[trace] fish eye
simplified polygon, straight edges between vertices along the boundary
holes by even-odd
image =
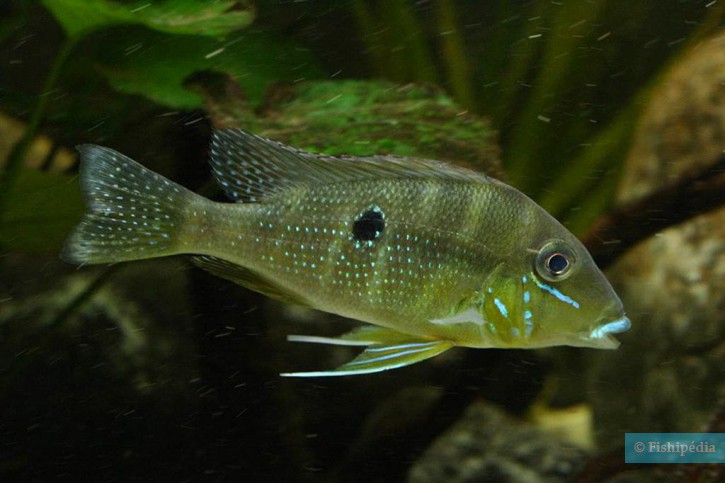
[[[535,269],[537,274],[542,278],[551,282],[555,282],[563,280],[567,278],[571,275],[575,260],[572,251],[564,241],[556,240],[547,242],[538,252],[535,262]]]
[[[545,265],[548,270],[553,274],[558,276],[564,273],[568,269],[569,263],[569,259],[563,254],[558,252],[553,254],[545,261]]]

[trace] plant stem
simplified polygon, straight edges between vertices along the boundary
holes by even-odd
[[[366,52],[371,69],[377,77],[384,77],[386,72],[386,65],[385,44],[382,39],[383,33],[379,31],[379,20],[374,17],[369,5],[363,0],[357,0],[352,6],[354,14],[357,20],[360,37],[366,45]]]
[[[446,66],[450,91],[455,99],[461,106],[471,110],[475,109],[475,96],[472,81],[471,67],[466,52],[463,36],[459,29],[456,14],[456,8],[451,0],[437,0],[438,24],[441,31],[447,33],[442,36],[441,42],[444,54],[443,59]]]
[[[96,275],[83,291],[70,301],[56,317],[52,321],[49,325],[49,328],[55,328],[60,326],[99,290],[119,267],[119,265],[111,265]]]
[[[639,242],[669,227],[683,222],[701,214],[717,209],[725,205],[725,153],[714,163],[704,170],[683,175],[675,184],[664,187],[640,200],[632,202],[600,218],[582,239],[583,242],[600,268],[605,269],[627,250]]]
[[[51,91],[54,89],[64,64],[77,41],[78,37],[67,37],[56,55],[40,94],[39,98],[23,136],[13,147],[4,166],[0,172],[0,213],[2,213],[8,194],[12,189],[28,150],[35,137],[46,110]]]
[[[541,58],[541,64],[525,107],[520,114],[516,129],[509,140],[507,159],[511,184],[530,195],[537,195],[537,173],[548,166],[530,162],[531,154],[551,152],[550,144],[554,139],[549,121],[543,121],[540,116],[549,112],[558,101],[566,98],[567,92],[575,82],[586,77],[586,73],[574,61],[574,54],[586,39],[586,35],[576,35],[571,29],[571,25],[585,18],[591,23],[595,24],[606,2],[602,1],[562,3],[551,9],[552,23]]]

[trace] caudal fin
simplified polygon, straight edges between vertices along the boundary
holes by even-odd
[[[65,261],[78,264],[110,263],[170,255],[177,253],[179,227],[183,220],[183,207],[193,200],[193,193],[142,166],[131,159],[111,149],[94,145],[82,145],[77,148],[81,156],[80,174],[81,184],[86,196],[88,212],[67,240],[61,256]]]

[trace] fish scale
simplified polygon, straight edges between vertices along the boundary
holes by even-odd
[[[87,145],[81,149],[82,182],[90,209],[67,243],[62,257],[74,263],[107,263],[187,253],[204,269],[272,297],[371,323],[336,338],[291,335],[289,340],[367,347],[354,361],[332,370],[284,374],[307,377],[371,373],[404,366],[438,355],[454,346],[531,348],[561,345],[614,348],[619,344],[611,335],[627,330],[629,323],[618,298],[581,243],[550,215],[519,191],[485,175],[435,161],[384,156],[361,158],[315,155],[237,130],[215,131],[210,154],[214,176],[233,203],[217,203],[203,198],[107,148]]]
[[[303,293],[309,305],[346,316],[391,327],[406,327],[411,333],[424,335],[431,330],[428,320],[452,315],[450,311],[472,290],[480,285],[497,260],[490,253],[497,249],[502,255],[507,249],[507,238],[494,235],[503,231],[512,213],[480,208],[501,204],[501,198],[515,193],[501,186],[492,190],[475,183],[460,180],[457,187],[450,187],[437,180],[371,180],[358,183],[340,183],[298,188],[247,207],[250,219],[241,230],[238,224],[228,225],[224,220],[235,219],[227,210],[240,212],[240,206],[216,205],[218,219],[207,234],[212,244],[205,246],[206,253],[216,256],[224,253],[234,263],[251,268],[288,290]],[[379,206],[388,221],[381,237],[370,245],[358,243],[352,237],[352,225],[356,216],[370,206]],[[239,245],[244,240],[253,242]]]

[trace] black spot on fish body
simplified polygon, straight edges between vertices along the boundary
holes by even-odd
[[[372,206],[357,216],[353,223],[352,231],[353,239],[359,241],[371,242],[380,237],[385,228],[385,218],[381,209],[376,206]]]

